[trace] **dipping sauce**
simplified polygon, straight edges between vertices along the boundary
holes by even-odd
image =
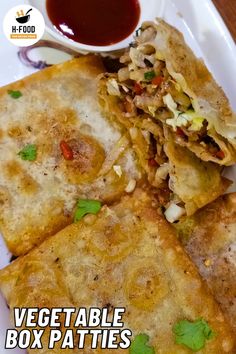
[[[48,0],[46,1],[48,15],[54,26],[65,36],[77,42],[89,45],[102,46],[110,45],[118,42],[128,37],[133,32],[139,21],[140,15],[140,6],[138,0]]]

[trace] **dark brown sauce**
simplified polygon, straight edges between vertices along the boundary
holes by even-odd
[[[47,9],[48,15],[54,26],[65,36],[77,42],[90,45],[103,46],[114,44],[128,37],[134,30],[138,23],[140,16],[140,6],[138,0],[47,0]]]

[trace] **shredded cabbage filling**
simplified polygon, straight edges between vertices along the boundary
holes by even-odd
[[[190,97],[182,90],[180,86],[171,76],[167,70],[165,62],[156,48],[151,43],[157,34],[155,29],[151,26],[147,26],[140,29],[135,41],[130,47],[129,51],[120,58],[120,62],[125,65],[118,72],[118,77],[109,79],[107,85],[108,94],[119,97],[120,106],[126,117],[129,118],[136,117],[145,113],[149,115],[153,121],[160,121],[171,129],[175,134],[177,141],[181,140],[185,142],[197,142],[216,158],[220,159],[224,159],[224,153],[213,139],[208,136],[208,123],[206,119],[198,114],[194,111]]]

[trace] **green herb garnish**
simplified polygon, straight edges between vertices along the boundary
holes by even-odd
[[[100,201],[95,200],[91,200],[80,199],[77,203],[74,219],[74,222],[78,222],[80,220],[87,214],[97,214],[100,210],[102,206]]]
[[[17,99],[21,97],[22,95],[22,93],[20,91],[8,90],[8,94],[14,99]]]
[[[147,334],[140,334],[136,336],[132,342],[130,347],[129,349],[129,353],[132,354],[155,354],[155,352],[154,348],[148,345],[149,337]]]
[[[206,341],[213,338],[215,334],[209,326],[207,322],[205,320],[201,319],[197,319],[195,322],[191,322],[187,320],[182,320],[175,324],[173,331],[175,335],[175,340],[177,344],[181,344],[184,345],[189,348],[193,351],[196,352],[204,348],[205,344]]]
[[[145,73],[144,72],[144,76],[145,80],[151,81],[156,75],[154,71],[153,70]]]
[[[29,144],[25,146],[18,154],[21,158],[23,160],[32,161],[36,160],[37,154],[37,149],[36,145],[32,144]]]

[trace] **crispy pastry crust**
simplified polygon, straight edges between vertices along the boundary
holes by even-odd
[[[171,134],[167,128],[162,129],[160,126],[156,126],[153,130],[153,122],[150,130],[150,123],[147,119],[138,121],[138,118],[128,118],[124,116],[119,104],[119,97],[108,95],[106,88],[106,78],[102,77],[99,83],[99,101],[103,111],[111,121],[119,122],[125,131],[129,131],[131,135],[131,141],[139,159],[141,165],[148,175],[149,182],[155,186],[155,174],[148,164],[148,152],[150,148],[147,142],[144,138],[142,132],[145,131],[149,132],[155,136],[158,142],[162,144],[170,165],[169,175],[171,180],[170,187],[173,192],[184,202],[187,215],[192,215],[195,211],[209,203],[225,192],[232,182],[221,176],[221,166],[208,161],[203,161],[185,146],[180,145],[175,143],[174,134]],[[132,137],[132,127],[136,129],[135,138]]]
[[[209,161],[228,166],[236,163],[236,115],[232,110],[229,102],[222,88],[218,85],[202,60],[196,57],[193,52],[186,43],[182,34],[175,28],[160,19],[155,22],[147,22],[142,25],[142,29],[151,28],[156,33],[151,40],[147,40],[143,39],[141,34],[136,40],[137,47],[135,47],[138,62],[138,52],[142,57],[142,52],[146,47],[148,52],[152,47],[155,51],[156,57],[165,62],[167,71],[189,97],[196,114],[208,121],[208,136],[212,138],[218,146],[224,157],[222,159],[215,156],[202,145],[195,141],[175,140],[185,146],[203,161]],[[120,120],[124,121],[124,118],[118,108],[113,107],[112,111],[117,115]],[[104,99],[108,99],[102,88]],[[158,114],[156,114],[156,119],[158,118]],[[141,96],[140,101],[143,101]],[[114,102],[118,100],[113,99]]]
[[[0,287],[11,309],[15,307],[91,307],[122,306],[126,307],[126,313],[123,318],[126,328],[130,328],[133,332],[133,336],[139,333],[147,333],[150,337],[150,344],[154,346],[157,352],[162,354],[177,353],[186,354],[191,352],[183,346],[175,344],[172,329],[173,325],[181,319],[186,318],[192,320],[203,317],[218,335],[213,339],[208,341],[201,353],[214,354],[233,353],[234,341],[229,327],[217,304],[202,281],[196,269],[180,246],[173,229],[158,213],[154,200],[146,193],[138,189],[133,196],[124,197],[121,202],[109,208],[104,206],[98,215],[86,217],[83,221],[68,227],[46,241],[27,255],[18,259],[6,268],[0,272]],[[82,353],[91,353],[90,349],[85,349]],[[39,353],[49,353],[46,348]],[[58,348],[57,353],[62,353]],[[98,353],[99,349],[92,352]]]
[[[220,304],[229,321],[234,328],[236,334],[236,242],[236,193],[225,195],[196,213],[193,217],[182,220],[177,227],[181,239],[188,253],[197,266],[201,274],[208,284],[211,289],[214,296]]]
[[[0,148],[1,152],[0,161],[1,166],[0,183],[0,227],[9,249],[15,255],[24,254],[47,237],[53,234],[72,222],[74,212],[74,208],[78,198],[98,199],[108,202],[115,200],[122,194],[131,178],[136,178],[137,174],[132,151],[130,151],[128,141],[117,128],[113,126],[101,115],[96,96],[97,86],[96,76],[104,71],[100,57],[89,55],[48,68],[24,79],[0,89]],[[17,154],[28,144],[35,144],[37,148],[37,159],[33,161],[23,161]],[[66,141],[74,152],[74,159],[69,161],[64,158],[60,146],[61,141]],[[123,174],[121,178],[111,169],[114,161],[123,168]],[[14,99],[8,94],[9,90],[19,91],[23,94],[19,99]]]
[[[191,215],[201,208],[221,195],[227,190],[231,183],[230,181],[225,178],[220,176],[220,170],[217,166],[210,162],[201,161],[190,151],[174,143],[170,139],[165,145],[165,150],[170,162],[170,185],[172,189],[180,198],[185,204],[186,211],[187,215]]]
[[[171,26],[161,19],[157,19],[158,23],[156,26],[157,32],[156,45],[163,55],[165,59],[168,71],[174,77],[184,90],[193,100],[194,108],[198,112],[208,120],[214,128],[211,135],[218,137],[219,143],[222,142],[223,151],[229,151],[225,158],[220,161],[222,165],[229,164],[235,162],[236,157],[235,153],[236,141],[236,115],[232,110],[228,100],[223,90],[216,82],[204,63],[202,59],[198,59],[186,43],[182,34],[175,28]],[[195,152],[197,155],[197,148]]]

